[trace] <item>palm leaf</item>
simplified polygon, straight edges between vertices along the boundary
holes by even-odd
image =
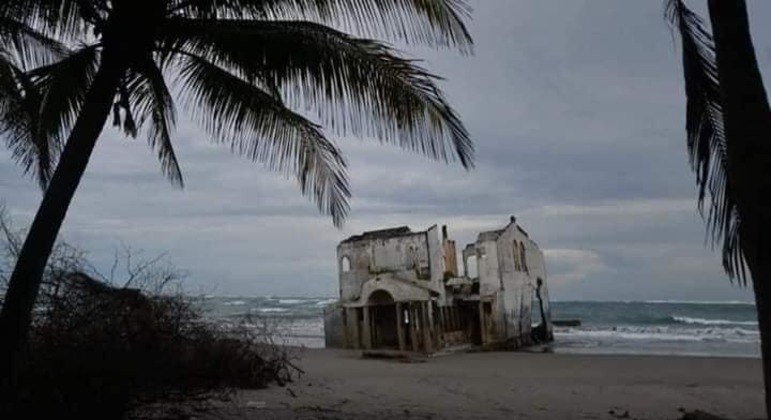
[[[296,177],[304,195],[309,196],[317,203],[320,211],[331,216],[335,225],[340,226],[348,211],[348,199],[350,195],[346,172],[346,165],[337,147],[324,136],[318,126],[287,108],[280,100],[238,76],[197,57],[185,56],[180,58],[181,62],[179,81],[184,103],[190,106],[192,114],[217,141],[230,144],[232,150],[253,160],[265,163],[271,169]]]
[[[8,18],[31,26],[44,35],[55,38],[64,43],[71,42],[77,42],[84,39],[93,25],[105,18],[108,7],[107,0],[3,0],[3,6],[0,10],[0,18]]]
[[[55,60],[62,57],[67,50],[65,46],[54,39],[44,35],[25,23],[6,18],[0,16],[0,50],[5,51],[6,54],[15,56],[19,62],[21,67],[31,68],[51,63]]]
[[[15,159],[24,169],[26,173],[34,173],[41,188],[45,188],[61,153],[64,141],[82,106],[88,88],[95,73],[98,55],[96,47],[86,47],[69,54],[60,61],[25,73],[7,60],[0,60],[2,71],[0,75],[2,82],[0,89],[0,119],[2,123],[0,134],[4,134],[5,140]]]
[[[457,159],[467,168],[473,167],[473,146],[466,130],[435,84],[437,78],[411,61],[400,57],[391,49],[379,42],[351,37],[343,33],[315,23],[291,21],[269,22],[230,20],[213,21],[173,19],[165,27],[164,46],[207,59],[250,76],[263,78],[267,83],[282,86],[292,106],[313,107],[323,122],[338,133],[374,136],[381,140],[430,157],[446,161]]]
[[[367,37],[384,37],[409,43],[416,43],[434,46],[456,46],[466,52],[470,52],[473,42],[464,21],[470,17],[471,8],[462,0],[178,0],[172,2],[171,9],[181,16],[210,19],[217,17],[255,18],[263,20],[297,20],[308,19],[319,23],[333,25],[350,30]]]
[[[699,188],[699,208],[706,220],[709,234],[714,245],[722,244],[723,266],[730,279],[737,279],[741,284],[746,285],[745,262],[740,245],[740,220],[733,189],[727,179],[727,152],[722,100],[714,44],[711,34],[700,17],[681,0],[667,0],[667,15],[673,26],[679,32],[682,43],[683,66],[687,101],[686,112],[686,128],[691,165],[696,175]],[[705,216],[703,205],[709,195],[709,210]]]
[[[128,84],[127,89],[130,93],[132,107],[135,115],[150,116],[150,126],[148,130],[148,141],[151,147],[157,150],[162,170],[173,184],[180,187],[184,187],[184,181],[171,139],[171,133],[175,124],[175,114],[173,100],[164,80],[163,74],[151,57],[147,57],[144,61],[135,64],[134,71],[137,73]]]
[[[43,189],[51,175],[51,147],[46,137],[40,133],[38,123],[37,114],[40,102],[40,95],[29,76],[7,59],[0,59],[0,134],[4,139],[14,160],[23,168],[24,172],[33,174]]]
[[[98,46],[84,46],[75,50],[59,61],[50,65],[35,69],[29,72],[30,76],[35,82],[36,89],[40,92],[41,99],[38,122],[41,132],[50,139],[56,153],[55,158],[61,150],[72,126],[77,118],[85,100],[86,94],[96,73],[100,55]]]

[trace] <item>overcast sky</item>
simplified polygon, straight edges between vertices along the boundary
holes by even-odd
[[[335,296],[337,288],[335,245],[347,236],[366,230],[402,225],[422,230],[433,224],[447,224],[460,249],[480,231],[501,227],[513,214],[545,252],[552,299],[627,300],[664,299],[707,300],[750,300],[750,292],[731,286],[721,269],[719,254],[705,246],[705,228],[697,212],[695,178],[688,168],[684,132],[684,97],[678,46],[663,18],[663,1],[587,0],[477,0],[470,28],[477,47],[471,58],[451,51],[411,50],[410,54],[426,59],[425,65],[447,79],[441,85],[469,129],[477,148],[476,169],[471,172],[416,157],[366,139],[338,139],[348,156],[354,196],[350,218],[340,231],[300,194],[296,184],[209,143],[206,134],[181,117],[175,143],[188,186],[180,191],[165,181],[143,138],[128,140],[113,131],[104,132],[65,222],[63,237],[87,250],[97,265],[105,266],[122,243],[152,255],[167,251],[174,263],[188,272],[188,291],[228,295]],[[40,192],[2,150],[0,154],[0,197],[19,226],[28,224],[40,201]],[[771,4],[757,0],[749,2],[757,51],[768,86],[771,73],[771,28],[762,25],[771,15]]]

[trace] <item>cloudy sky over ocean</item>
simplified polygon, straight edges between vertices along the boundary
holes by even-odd
[[[354,196],[349,219],[340,231],[300,194],[294,182],[230,153],[227,148],[207,142],[207,135],[181,116],[175,140],[186,182],[185,190],[176,189],[163,179],[154,156],[142,137],[129,141],[111,129],[104,132],[65,223],[64,238],[87,249],[95,263],[106,266],[122,243],[150,254],[168,252],[172,261],[189,273],[187,288],[194,292],[229,295],[334,295],[337,291],[335,245],[345,237],[366,230],[399,225],[422,229],[434,224],[446,224],[460,246],[473,240],[476,232],[503,225],[513,213],[546,253],[552,299],[631,300],[635,299],[748,300],[750,293],[731,286],[721,271],[719,255],[705,245],[704,225],[697,213],[695,179],[687,164],[684,129],[684,98],[678,45],[664,19],[662,0],[633,1],[605,0],[542,1],[476,0],[470,28],[477,42],[473,57],[450,51],[409,50],[409,54],[427,59],[424,65],[447,79],[441,84],[472,134],[477,150],[476,169],[471,171],[430,161],[365,139],[341,138],[338,142],[347,154]],[[4,151],[0,152],[0,197],[20,227],[29,223],[41,194]],[[771,85],[771,28],[763,24],[771,14],[771,3],[749,2],[758,57]]]

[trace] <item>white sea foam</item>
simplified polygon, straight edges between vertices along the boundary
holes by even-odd
[[[755,306],[754,302],[734,300],[728,301],[709,301],[687,300],[631,300],[615,301],[593,300],[551,300],[550,303],[567,304],[616,304],[620,303],[627,304],[683,304],[706,305],[740,305]]]
[[[646,300],[639,303],[660,304],[689,304],[712,305],[743,305],[754,306],[754,302],[733,300],[731,301],[704,301],[682,300]],[[631,301],[627,303],[638,303],[637,301]]]
[[[337,299],[333,298],[329,298],[331,299],[321,300],[316,303],[317,306],[325,306],[329,304],[333,303],[337,301]]]
[[[759,324],[755,321],[739,321],[720,319],[713,319],[697,318],[681,316],[672,316],[672,319],[677,322],[688,324],[703,325],[737,325],[752,326],[756,326]]]
[[[659,326],[654,327],[630,326],[618,326],[620,327],[592,328],[555,328],[555,337],[568,340],[629,341],[641,342],[666,341],[689,342],[720,342],[755,343],[759,341],[759,332],[740,328],[683,328]]]
[[[242,300],[238,300],[234,301],[226,302],[223,304],[226,306],[241,306],[246,304],[246,302]]]
[[[257,312],[266,313],[279,313],[288,311],[286,310],[288,309],[284,308],[266,307],[264,308],[260,308],[256,309]]]
[[[279,299],[278,302],[279,304],[290,305],[298,304],[304,302],[304,300],[300,299]]]

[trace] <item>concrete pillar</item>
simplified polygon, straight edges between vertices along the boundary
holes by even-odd
[[[441,347],[440,340],[441,342],[441,333],[439,325],[438,314],[438,308],[433,301],[428,301],[428,307],[429,311],[428,311],[430,330],[430,335],[431,333],[433,348],[438,351]]]
[[[408,305],[410,326],[410,335],[412,347],[412,351],[419,352],[418,329],[418,312],[416,307],[414,303],[410,302]]]
[[[362,329],[363,347],[366,349],[372,349],[372,333],[371,329],[370,308],[364,305],[363,310],[363,318]]]
[[[485,314],[484,312],[483,305],[482,301],[480,301],[478,306],[480,323],[481,333],[481,337],[482,345],[486,344],[488,340],[486,328]]]
[[[429,301],[424,301],[421,305],[422,321],[421,325],[423,326],[422,330],[423,334],[424,348],[427,354],[433,352],[434,347],[432,341],[432,325],[433,323],[430,316],[431,302]]]
[[[348,347],[354,349],[359,349],[361,344],[359,329],[359,323],[358,312],[356,308],[346,308],[347,314],[347,327],[346,336]]]
[[[404,321],[404,317],[402,303],[397,302],[395,305],[396,309],[396,318],[397,328],[398,344],[400,352],[405,350],[405,340]]]
[[[446,326],[445,315],[445,311],[446,307],[442,306],[439,306],[437,312],[439,324],[438,330],[443,336],[444,334],[443,333],[447,331]]]
[[[451,313],[452,323],[454,328],[453,329],[457,331],[461,331],[463,330],[463,326],[458,315],[459,310],[457,306],[453,307],[452,306]]]

